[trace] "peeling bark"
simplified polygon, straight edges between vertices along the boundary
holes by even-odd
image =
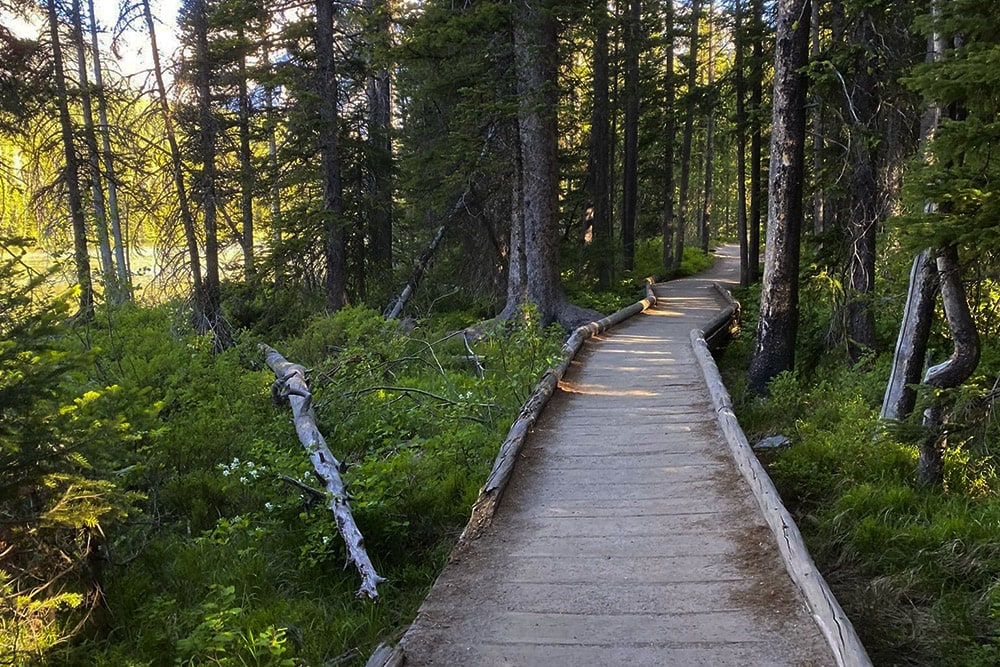
[[[287,397],[293,413],[293,422],[300,441],[308,453],[318,476],[323,480],[328,506],[334,515],[338,530],[344,540],[347,552],[347,565],[354,564],[363,580],[356,596],[378,600],[377,584],[387,581],[377,573],[364,547],[364,539],[354,520],[348,500],[348,495],[340,474],[343,465],[332,454],[322,434],[317,427],[304,367],[288,361],[275,349],[261,342],[259,348],[265,357],[265,362],[276,375],[275,387],[281,397]]]

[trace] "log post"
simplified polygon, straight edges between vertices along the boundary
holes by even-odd
[[[258,347],[264,355],[265,362],[275,375],[273,396],[288,399],[292,409],[294,426],[300,441],[305,448],[319,477],[323,480],[327,504],[335,518],[338,529],[346,545],[348,565],[354,564],[363,580],[356,596],[378,600],[377,584],[387,581],[377,573],[364,547],[364,539],[353,518],[345,486],[341,477],[342,465],[332,454],[321,432],[317,427],[306,376],[307,371],[303,366],[288,361],[275,349],[261,342]]]

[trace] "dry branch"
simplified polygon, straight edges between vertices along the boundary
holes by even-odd
[[[317,474],[324,483],[327,504],[334,515],[338,530],[343,538],[347,549],[348,565],[354,563],[363,581],[357,595],[374,600],[378,599],[377,585],[385,581],[376,571],[364,547],[364,539],[353,518],[348,500],[348,495],[341,477],[341,464],[332,454],[316,424],[314,411],[311,406],[311,394],[308,388],[305,367],[288,361],[275,349],[261,342],[259,348],[265,357],[265,362],[275,375],[276,394],[288,398],[293,414],[293,422],[300,441],[308,453]]]

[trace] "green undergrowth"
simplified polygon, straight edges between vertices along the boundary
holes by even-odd
[[[332,316],[314,316],[282,340],[266,340],[289,359],[310,368],[317,418],[332,451],[344,461],[354,514],[375,567],[386,578],[378,604],[354,598],[360,581],[355,568],[345,566],[345,549],[325,504],[294,484],[319,487],[293,429],[288,406],[271,403],[272,372],[263,367],[256,334],[238,333],[236,347],[214,356],[208,338],[188,332],[179,313],[166,306],[103,311],[91,325],[62,332],[61,346],[90,350],[88,361],[77,368],[77,384],[114,388],[107,410],[128,434],[105,443],[103,458],[93,472],[132,500],[122,519],[107,527],[97,558],[102,600],[74,640],[18,657],[13,664],[94,665],[362,665],[375,645],[409,621],[450,551],[506,432],[541,373],[558,356],[564,332],[536,327],[532,312],[470,344],[486,371],[477,375],[463,340],[430,321],[405,334],[375,311],[349,307]],[[57,616],[67,633],[83,614]]]
[[[944,487],[929,489],[915,483],[917,452],[914,442],[920,428],[913,425],[883,426],[877,418],[890,360],[887,354],[855,368],[848,367],[839,351],[818,354],[820,327],[809,321],[811,310],[806,308],[800,355],[812,355],[800,374],[786,373],[773,380],[766,400],[744,396],[745,372],[752,354],[757,292],[740,294],[746,314],[741,335],[721,356],[724,378],[736,401],[739,417],[750,442],[778,433],[791,439],[792,446],[764,457],[770,473],[799,526],[818,565],[853,622],[875,665],[923,665],[984,666],[1000,664],[1000,485],[997,478],[998,460],[988,443],[996,441],[995,426],[972,423],[971,416],[953,435],[948,449]]]

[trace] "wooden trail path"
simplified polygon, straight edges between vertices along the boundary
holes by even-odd
[[[480,538],[466,542],[455,553],[421,608],[418,618],[400,644],[407,665],[584,667],[834,665],[834,657],[780,561],[774,538],[730,456],[690,341],[690,330],[706,325],[726,304],[712,283],[733,281],[738,263],[731,248],[724,248],[712,269],[696,277],[654,286],[659,305],[586,342],[526,443],[492,525]]]

